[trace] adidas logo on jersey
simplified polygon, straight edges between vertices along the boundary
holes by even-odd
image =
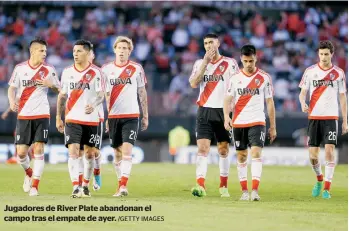
[[[82,90],[86,89],[86,88],[90,90],[90,86],[89,83],[77,82],[78,83],[71,82],[69,86],[70,86],[70,89]]]
[[[315,87],[328,86],[332,86],[333,88],[333,81],[331,80],[313,80],[313,86]]]
[[[222,81],[224,81],[223,75],[204,75],[204,82],[217,82],[221,80]]]
[[[237,90],[239,95],[258,95],[260,94],[259,89],[260,88],[251,88],[253,89],[247,88],[238,88]]]
[[[132,84],[132,83],[130,78],[118,78],[116,79],[110,79],[110,83],[113,87],[115,85],[119,85],[122,84],[120,85]]]

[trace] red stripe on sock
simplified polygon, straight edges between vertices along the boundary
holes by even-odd
[[[77,185],[78,187],[79,183],[78,181],[74,181],[72,182],[73,186]]]
[[[240,181],[240,183],[242,191],[248,191],[247,182],[247,180],[243,181]]]
[[[323,182],[323,175],[322,174],[318,176],[317,175],[317,180],[321,182],[322,180]]]
[[[252,190],[258,190],[259,184],[260,181],[255,179],[253,180],[252,181]]]
[[[38,179],[33,179],[32,183],[32,187],[38,189],[38,187],[40,180]]]
[[[227,189],[227,185],[228,177],[220,176],[220,189],[222,187],[226,187]]]
[[[83,183],[89,184],[89,181],[91,180],[83,179]]]
[[[100,169],[98,169],[94,168],[94,175],[100,175]]]
[[[328,190],[329,191],[331,186],[331,182],[327,181],[325,181],[324,186],[324,190]]]
[[[126,186],[128,181],[128,178],[123,176],[122,178],[121,176],[120,185],[121,186]]]
[[[205,188],[205,178],[198,178],[197,180],[197,184],[198,184],[203,187]]]
[[[83,174],[80,174],[79,177],[79,186],[83,185],[82,184],[83,178]]]
[[[27,176],[28,175],[29,177],[33,177],[32,176],[33,171],[32,170],[29,166],[29,168],[25,170]]]

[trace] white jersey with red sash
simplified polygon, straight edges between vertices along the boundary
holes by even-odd
[[[258,125],[265,125],[264,99],[273,97],[273,87],[271,77],[265,72],[257,68],[257,70],[253,74],[249,76],[245,75],[242,70],[231,78],[227,94],[233,97],[234,104],[233,123],[233,127],[239,128],[250,127]]]
[[[228,85],[231,76],[239,72],[238,65],[234,59],[222,56],[220,59],[214,62],[210,62],[205,70],[202,82],[200,82],[200,91],[199,96],[196,104],[202,107],[215,108],[223,108],[223,103],[226,92]],[[195,62],[192,73],[189,79],[189,81],[194,77],[196,73],[199,69],[204,59],[200,59]]]
[[[339,112],[338,103],[338,93],[346,93],[346,83],[344,71],[340,68],[334,65],[330,68],[326,70],[322,69],[318,64],[315,64],[306,69],[299,85],[299,87],[308,90],[310,94],[310,98],[308,118],[311,119],[321,120],[325,120],[338,119]]]
[[[66,104],[65,115],[65,121],[69,123],[74,123],[83,125],[87,125],[98,126],[100,119],[99,112],[99,108],[97,108],[90,114],[85,114],[85,106],[92,103],[96,100],[98,93],[104,90],[104,87],[102,83],[102,72],[96,65],[90,64],[84,71],[79,71],[75,68],[75,64],[63,70],[61,82],[63,94],[68,94],[68,99]]]
[[[50,118],[50,108],[47,96],[48,88],[43,86],[37,86],[37,80],[49,79],[58,89],[60,84],[58,80],[56,71],[54,67],[45,63],[42,64],[35,68],[29,65],[29,61],[17,64],[13,72],[10,80],[9,85],[17,88],[17,96],[19,108],[18,109],[18,119],[31,119]]]

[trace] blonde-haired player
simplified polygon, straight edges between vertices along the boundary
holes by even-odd
[[[107,128],[115,155],[114,164],[119,184],[114,196],[128,196],[127,184],[130,176],[132,165],[132,148],[137,138],[138,132],[140,112],[137,97],[138,95],[143,114],[141,122],[141,131],[147,130],[148,124],[148,116],[147,95],[145,87],[146,81],[146,77],[142,66],[134,61],[128,60],[133,50],[133,45],[132,40],[127,37],[122,36],[118,36],[113,46],[115,55],[115,61],[106,64],[101,68],[106,80],[106,97],[108,112],[108,117]]]

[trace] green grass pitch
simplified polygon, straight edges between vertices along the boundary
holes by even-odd
[[[228,186],[232,198],[220,198],[218,191],[219,181],[219,173],[218,166],[211,165],[208,169],[207,182],[207,197],[201,198],[193,197],[190,192],[191,187],[195,185],[195,165],[152,164],[133,165],[132,173],[128,187],[130,195],[126,198],[115,198],[111,196],[115,193],[116,177],[113,166],[109,164],[102,166],[102,189],[97,192],[91,191],[92,197],[88,198],[73,199],[69,197],[72,189],[68,172],[67,164],[55,165],[46,165],[39,190],[40,196],[33,198],[22,191],[22,186],[24,173],[20,166],[0,165],[0,230],[5,231],[30,230],[41,231],[70,231],[123,230],[127,231],[138,230],[162,231],[171,230],[179,231],[183,230],[194,231],[229,230],[240,231],[343,231],[348,229],[348,180],[347,165],[336,166],[332,189],[332,199],[311,198],[311,190],[316,178],[310,167],[300,167],[264,166],[259,194],[262,200],[258,202],[239,202],[240,190],[235,166],[231,166]],[[141,206],[152,205],[152,212],[90,212],[86,211],[66,212],[23,212],[13,213],[4,211],[6,205],[15,206],[23,205],[40,206],[57,205],[76,206],[80,205],[113,206]],[[77,222],[5,222],[4,217],[9,216],[33,216],[31,215],[48,217],[53,215],[58,216],[109,216],[113,217],[126,216],[164,216],[164,221],[143,221]]]

